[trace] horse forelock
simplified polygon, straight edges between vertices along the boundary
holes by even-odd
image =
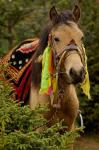
[[[60,13],[58,15],[55,19],[53,23],[55,25],[63,23],[63,24],[67,24],[68,26],[68,21],[72,21],[75,22],[75,19],[73,14],[72,11],[68,10],[64,11],[63,11]]]
[[[63,11],[59,13],[57,18],[56,18],[54,22],[49,22],[46,27],[45,27],[41,33],[40,38],[40,43],[38,51],[41,51],[39,52],[40,54],[43,53],[44,50],[47,45],[48,41],[48,37],[51,31],[51,29],[61,24],[63,24],[70,25],[69,21],[75,22],[75,19],[73,14],[72,11],[68,10],[64,11]]]

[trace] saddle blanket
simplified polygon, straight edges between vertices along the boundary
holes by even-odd
[[[32,62],[34,55],[35,52],[39,45],[39,39],[37,38],[33,38],[35,39],[28,39],[22,42],[18,45],[9,51],[8,54],[3,57],[0,61],[0,65],[5,66],[6,66],[6,69],[4,73],[6,74],[6,79],[11,81],[13,83],[13,87],[15,91],[16,99],[20,101],[22,101],[21,100],[25,102],[27,98],[29,95],[30,86],[31,82],[31,74],[32,66]]]

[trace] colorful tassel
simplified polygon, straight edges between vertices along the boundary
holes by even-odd
[[[56,82],[56,78],[53,77],[52,75],[53,75],[55,70],[54,65],[53,57],[53,53],[49,45],[45,48],[43,55],[42,64],[42,71],[41,82],[40,93],[46,94],[48,95],[52,95],[53,92],[53,95],[56,91],[57,84]]]

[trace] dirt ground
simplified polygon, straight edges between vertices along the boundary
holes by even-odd
[[[93,135],[89,136],[85,136],[81,137],[78,139],[77,140],[74,145],[74,150],[99,150],[99,135],[95,136],[91,136]]]

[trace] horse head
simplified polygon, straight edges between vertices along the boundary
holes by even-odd
[[[84,36],[83,33],[78,26],[78,23],[77,25],[80,15],[80,9],[76,5],[72,13],[72,11],[65,11],[58,14],[58,13],[55,8],[56,7],[52,7],[50,11],[50,17],[52,24],[52,28],[50,34],[50,39],[51,47],[55,54],[57,58],[55,59],[61,59],[60,65],[60,69],[59,73],[63,73],[62,69],[63,70],[65,70],[64,73],[66,77],[66,82],[69,84],[75,84],[83,81],[85,77],[85,73],[84,58],[84,53],[82,44],[83,40],[82,42]]]

